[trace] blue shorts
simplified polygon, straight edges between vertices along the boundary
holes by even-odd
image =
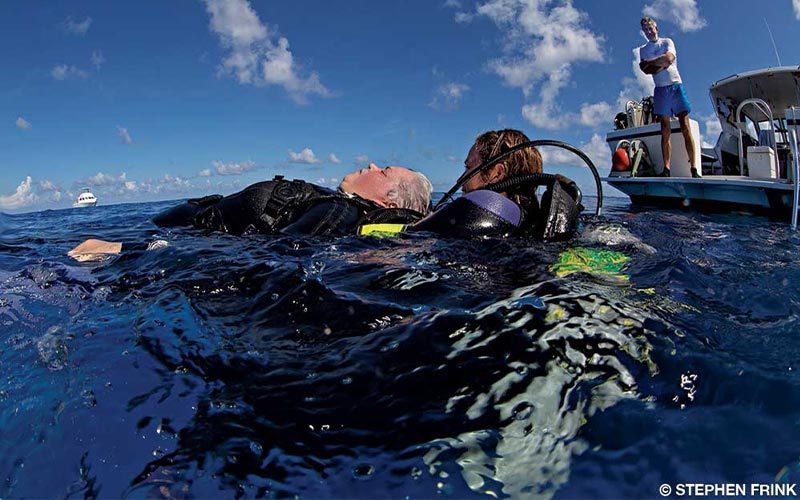
[[[654,96],[654,114],[661,116],[676,116],[684,111],[687,113],[691,112],[691,106],[686,95],[685,89],[682,83],[676,83],[668,86],[655,87]]]

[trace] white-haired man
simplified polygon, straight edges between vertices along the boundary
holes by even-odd
[[[233,234],[274,233],[320,236],[354,234],[359,225],[376,219],[406,223],[416,221],[429,211],[433,186],[423,174],[400,166],[379,167],[373,163],[344,177],[338,192],[300,180],[286,180],[279,176],[270,181],[259,182],[229,196],[213,195],[198,199],[193,199],[169,209],[156,216],[152,221],[161,227],[186,226],[222,231]],[[117,254],[123,250],[123,243],[88,239],[67,253],[76,260],[93,260],[105,254]],[[126,243],[125,248],[138,245]]]

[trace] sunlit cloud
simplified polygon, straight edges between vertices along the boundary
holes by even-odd
[[[328,156],[328,161],[335,164],[339,164],[342,162],[341,161],[334,153],[330,153]]]
[[[640,101],[643,97],[652,95],[654,90],[654,82],[652,77],[643,73],[639,68],[639,51],[638,47],[632,51],[631,69],[633,76],[623,77],[621,82],[623,87],[619,93],[615,104],[604,101],[582,104],[578,113],[561,113],[560,119],[556,120],[542,119],[539,125],[545,128],[553,130],[566,127],[573,124],[578,124],[589,127],[596,127],[610,124],[617,112],[624,111],[629,100]],[[536,109],[528,108],[527,112],[535,113]],[[536,120],[535,116],[531,116],[530,120]]]
[[[85,79],[89,76],[87,72],[75,66],[65,64],[55,65],[51,71],[51,76],[55,79],[60,81],[70,79]]]
[[[118,125],[117,128],[117,134],[123,144],[129,145],[133,143],[133,141],[127,129],[123,127]]]
[[[21,117],[18,117],[15,122],[17,127],[18,128],[24,130],[30,129],[32,126],[30,122]]]
[[[91,59],[91,63],[97,72],[99,71],[106,60],[102,52],[97,50],[92,52]]]
[[[583,125],[591,127],[595,127],[601,124],[607,124],[611,122],[611,118],[615,113],[614,109],[609,103],[603,102],[589,104],[585,103],[581,106],[578,119],[578,122]]]
[[[651,3],[644,6],[642,12],[644,15],[652,17],[658,20],[662,19],[667,20],[673,23],[683,32],[690,32],[699,30],[707,26],[706,20],[701,17],[698,5],[696,0],[656,0]],[[795,7],[797,6],[797,0],[793,0]]]
[[[201,177],[208,177],[212,176],[212,174],[211,169],[207,169],[209,168],[205,169],[204,169],[199,172],[198,171],[198,176]]]
[[[535,101],[525,104],[521,110],[522,116],[530,123],[540,128],[553,129],[562,127],[561,112],[557,99],[562,88],[572,83],[572,66],[578,63],[604,61],[603,47],[604,37],[593,32],[589,27],[589,18],[586,13],[575,8],[569,0],[552,2],[520,0],[490,0],[477,5],[476,14],[491,19],[503,34],[502,56],[489,61],[489,69],[500,77],[505,85],[521,89],[526,98],[536,97]]]
[[[330,178],[320,177],[314,181],[314,184],[325,187],[334,188],[338,187],[339,182],[338,178]]]
[[[288,151],[289,161],[290,163],[311,164],[317,164],[321,162],[321,160],[317,158],[313,152],[310,148],[305,148],[297,154],[291,150]]]
[[[213,164],[216,174],[225,176],[230,175],[241,175],[256,168],[256,164],[252,161],[248,161],[237,163],[226,163],[216,160],[218,161],[213,161]]]
[[[44,180],[42,181],[38,181],[37,184],[39,190],[46,191],[57,191],[61,189],[49,180]]]
[[[27,176],[18,186],[14,192],[14,193],[7,195],[0,195],[0,209],[18,209],[27,207],[33,205],[38,201],[38,197],[32,190],[32,180],[30,176]]]
[[[289,47],[288,39],[271,33],[247,0],[204,0],[210,19],[210,29],[218,37],[220,45],[229,52],[220,65],[220,74],[234,76],[241,84],[266,85],[277,85],[282,87],[294,101],[300,104],[306,104],[310,96],[330,97],[331,93],[321,82],[315,71],[301,77],[301,72]]]
[[[83,21],[75,21],[72,17],[68,17],[63,24],[64,29],[69,33],[75,34],[80,36],[84,36],[87,32],[92,24],[92,18],[90,17],[85,18]]]
[[[432,99],[429,103],[430,107],[436,110],[443,111],[453,111],[458,109],[461,101],[470,88],[468,85],[454,82],[449,82],[439,86],[435,91]]]
[[[578,146],[594,163],[598,167],[602,167],[609,163],[611,154],[609,147],[601,135],[597,134],[593,134],[590,140]],[[571,165],[580,166],[584,165],[583,161],[575,154],[561,148],[549,147],[543,147],[541,150],[542,157],[545,164],[552,165]]]
[[[98,172],[98,173],[86,179],[85,181],[79,182],[79,184],[85,184],[92,187],[111,186],[127,181],[127,177],[125,172],[121,173],[120,175],[116,176],[102,172]]]
[[[704,131],[701,137],[702,143],[702,147],[707,148],[711,148],[715,147],[718,138],[722,131],[722,127],[716,114],[713,113],[708,115],[697,115],[696,119],[703,125]]]

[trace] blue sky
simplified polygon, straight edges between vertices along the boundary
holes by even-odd
[[[503,127],[521,128],[532,138],[557,138],[585,148],[606,174],[609,153],[604,138],[622,101],[646,94],[648,80],[633,69],[633,49],[645,42],[637,25],[643,11],[658,19],[661,34],[675,40],[680,71],[706,142],[715,142],[718,129],[707,94],[709,84],[730,74],[778,64],[764,20],[770,25],[783,65],[800,65],[800,0],[770,0],[757,4],[743,0],[480,0],[329,1],[203,0],[81,1],[7,0],[0,3],[0,63],[0,210],[14,212],[69,207],[81,187],[90,187],[103,204],[179,198],[219,192],[225,194],[278,173],[334,186],[346,172],[371,162],[409,166],[427,173],[437,190],[445,190],[461,172],[467,151],[478,132]],[[546,169],[576,178],[590,195],[593,191],[589,175],[570,158],[545,150]]]

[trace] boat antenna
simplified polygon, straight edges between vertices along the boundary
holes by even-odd
[[[770,38],[772,42],[776,57],[778,64],[779,68],[781,65],[781,63],[776,44],[770,28],[768,23],[765,17],[763,19],[769,34]]]

